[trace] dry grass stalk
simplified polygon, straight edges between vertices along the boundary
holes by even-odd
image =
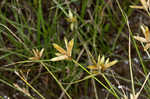
[[[25,95],[30,96],[31,96],[28,90],[24,88],[21,88],[18,84],[14,83],[13,85],[20,91],[24,93]]]

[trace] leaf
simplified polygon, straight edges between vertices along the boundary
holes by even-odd
[[[67,53],[70,57],[72,53],[72,49],[74,44],[74,39],[73,39],[69,42],[68,47]]]
[[[90,65],[86,67],[93,70],[94,69],[98,69],[98,66],[94,65]]]
[[[101,64],[104,64],[105,60],[105,56],[103,55],[100,61]]]
[[[148,11],[148,6],[146,0],[140,0],[141,3],[146,11]]]
[[[84,80],[91,78],[98,75],[100,73],[95,73],[97,74],[91,74],[85,77],[84,76]]]
[[[144,47],[144,49],[145,51],[149,49],[150,47],[150,43],[147,43]]]
[[[43,47],[39,54],[40,57],[42,57],[44,50],[44,49]]]
[[[53,45],[55,49],[56,48],[61,54],[66,54],[66,52],[63,48],[58,45],[54,43]]]
[[[68,56],[64,55],[60,55],[62,56],[55,57],[49,60],[52,61],[58,61],[68,59]]]
[[[104,70],[112,66],[118,62],[119,61],[115,60],[111,62],[110,62],[107,64],[105,64]]]
[[[66,37],[64,37],[65,44],[67,51],[68,49],[68,39],[67,41]]]
[[[131,5],[130,8],[140,9],[144,9],[144,7],[142,6]]]
[[[147,40],[145,38],[137,36],[133,36],[134,38],[135,39],[142,42],[147,42]]]

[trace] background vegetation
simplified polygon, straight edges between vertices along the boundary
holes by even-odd
[[[140,26],[141,24],[145,24],[146,26],[150,26],[150,17],[147,12],[141,9],[135,9],[128,7],[131,5],[140,5],[142,4],[137,0],[74,0],[1,0],[0,3],[0,98],[5,99],[28,99],[32,98],[39,99],[68,99],[69,96],[75,99],[129,99],[124,97],[125,95],[129,97],[131,92],[133,94],[139,91],[149,72],[150,67],[148,53],[145,52],[141,43],[137,42],[133,39],[133,35],[139,35],[143,36]],[[98,54],[103,55],[107,58],[109,57],[111,61],[118,60],[118,63],[100,74],[95,75],[87,73],[80,65],[90,72],[87,66],[92,64],[90,58],[89,51],[94,59],[97,61]],[[51,62],[50,59],[54,57],[57,51],[53,46],[53,42],[65,48],[64,36],[70,41],[74,37],[74,44],[72,52],[72,57],[75,61],[67,61],[67,60],[55,62]],[[150,84],[148,80],[140,94],[139,99],[150,99]],[[36,47],[39,51],[44,47],[44,51],[40,60],[36,61],[29,60],[29,58],[34,56],[32,49],[35,49]],[[69,11],[73,14],[74,21],[70,20]],[[101,83],[97,82],[96,77]],[[129,34],[131,38],[129,41]],[[74,26],[71,28],[71,24]],[[130,41],[131,47],[129,44]]]

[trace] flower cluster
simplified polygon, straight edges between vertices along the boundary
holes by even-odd
[[[69,41],[65,38],[64,37],[65,47],[66,45],[66,50],[62,48],[62,47],[55,43],[53,43],[53,47],[59,52],[54,54],[57,56],[49,60],[51,61],[55,61],[68,60],[72,60],[72,51],[74,43],[74,39],[72,39],[72,40],[68,42]],[[93,61],[92,59],[93,65],[90,65],[86,67],[92,70],[97,70],[104,71],[118,62],[117,60],[112,61],[110,62],[108,57],[105,61],[105,57],[103,55],[101,58],[99,54],[98,58],[98,62],[96,64],[96,62],[93,58]],[[34,54],[34,57],[28,58],[31,60],[40,60],[41,56],[42,57],[44,51],[44,47],[40,52],[38,49],[34,49],[32,50]]]
[[[97,62],[93,59],[93,61],[92,59],[93,65],[89,65],[88,68],[92,70],[95,70],[104,71],[118,62],[117,60],[116,60],[109,62],[109,58],[108,57],[105,61],[105,57],[104,54],[101,58],[99,54]]]
[[[35,57],[31,57],[28,59],[33,60],[40,60],[41,56],[42,57],[44,50],[44,48],[42,48],[40,52],[38,49],[32,49],[34,56]]]
[[[73,16],[73,14],[70,9],[68,15],[66,19],[70,24],[70,29],[73,31],[76,24],[77,20],[75,16]]]
[[[53,44],[54,48],[56,48],[59,52],[60,53],[55,53],[57,57],[52,58],[51,61],[55,61],[66,60],[71,60],[72,59],[71,56],[72,50],[74,43],[74,39],[73,39],[68,43],[67,39],[66,38],[64,39],[66,47],[67,50],[64,50],[63,48],[56,44],[55,43]],[[93,60],[93,65],[88,65],[90,66],[86,67],[92,70],[99,70],[104,71],[118,62],[119,61],[115,60],[111,62],[110,62],[108,57],[105,62],[105,58],[103,55],[101,58],[99,54],[98,59],[98,60],[97,64],[95,60]]]
[[[150,49],[150,32],[148,27],[144,25],[141,25],[142,32],[144,35],[144,37],[136,36],[134,36],[135,39],[144,43],[146,43],[146,45],[144,47],[145,52],[149,47]]]
[[[72,39],[72,40],[68,42],[68,41],[65,37],[64,39],[66,47],[66,50],[65,50],[61,47],[55,43],[53,44],[54,48],[56,48],[59,52],[60,53],[55,53],[55,54],[57,57],[52,58],[51,61],[55,61],[66,60],[71,60],[72,49],[74,44],[74,39]]]

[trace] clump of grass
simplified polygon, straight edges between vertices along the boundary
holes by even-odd
[[[1,72],[0,81],[4,84],[1,86],[10,86],[13,93],[9,96],[12,97],[16,94],[17,90],[32,99],[37,98],[47,99],[52,98],[57,99],[68,98],[70,99],[85,96],[98,99],[99,97],[103,98],[128,99],[128,96],[132,99],[137,99],[144,96],[145,99],[149,98],[149,79],[148,67],[144,66],[143,58],[137,44],[136,44],[135,40],[141,41],[142,45],[149,58],[149,46],[150,48],[149,39],[149,29],[147,25],[141,25],[142,31],[145,37],[133,36],[127,16],[130,16],[131,12],[130,8],[126,5],[127,1],[122,1],[123,6],[127,6],[123,11],[118,0],[114,1],[108,0],[96,0],[96,2],[89,0],[77,1],[79,0],[67,0],[61,1],[53,0],[49,4],[48,0],[42,1],[33,0],[33,4],[31,1],[14,1],[10,2],[4,0],[0,5],[0,21],[1,19],[0,28],[0,61],[2,66],[0,68]],[[131,56],[135,56],[131,51],[135,49],[139,57],[143,70],[140,70],[141,74],[146,78],[143,84],[140,83],[143,77],[137,80],[139,75],[134,75],[139,71],[135,70],[138,66],[133,65],[133,60]],[[127,55],[129,64],[126,65],[129,69],[130,79],[120,75],[115,70],[120,67],[126,59]],[[149,16],[149,0],[140,0],[142,6],[130,6],[133,8],[144,9]],[[122,90],[118,89],[115,81],[125,84],[128,88],[129,96]],[[18,82],[17,84],[18,79],[22,79],[24,85],[22,88]],[[123,39],[127,42],[128,48],[123,45],[124,43],[118,41]],[[128,29],[129,35],[123,30]],[[115,13],[120,13],[120,10],[123,17],[120,18],[121,15]],[[67,38],[74,38],[68,42]],[[97,62],[95,61],[94,57],[98,57]],[[62,47],[65,43],[66,50]],[[114,73],[118,74],[119,76],[112,75]],[[140,85],[141,87],[138,92],[137,90]],[[141,93],[142,90],[148,94]],[[55,49],[59,52],[55,54]],[[114,61],[109,61],[109,57]],[[135,47],[134,49],[132,46],[132,42]],[[23,70],[28,76],[24,75]],[[62,42],[62,38],[64,38],[64,42]],[[89,82],[91,78],[92,83]],[[33,56],[29,55],[33,53]],[[32,72],[28,72],[29,69]],[[117,3],[117,5],[112,5]],[[124,26],[127,25],[127,28]],[[146,43],[146,45],[142,44]]]

